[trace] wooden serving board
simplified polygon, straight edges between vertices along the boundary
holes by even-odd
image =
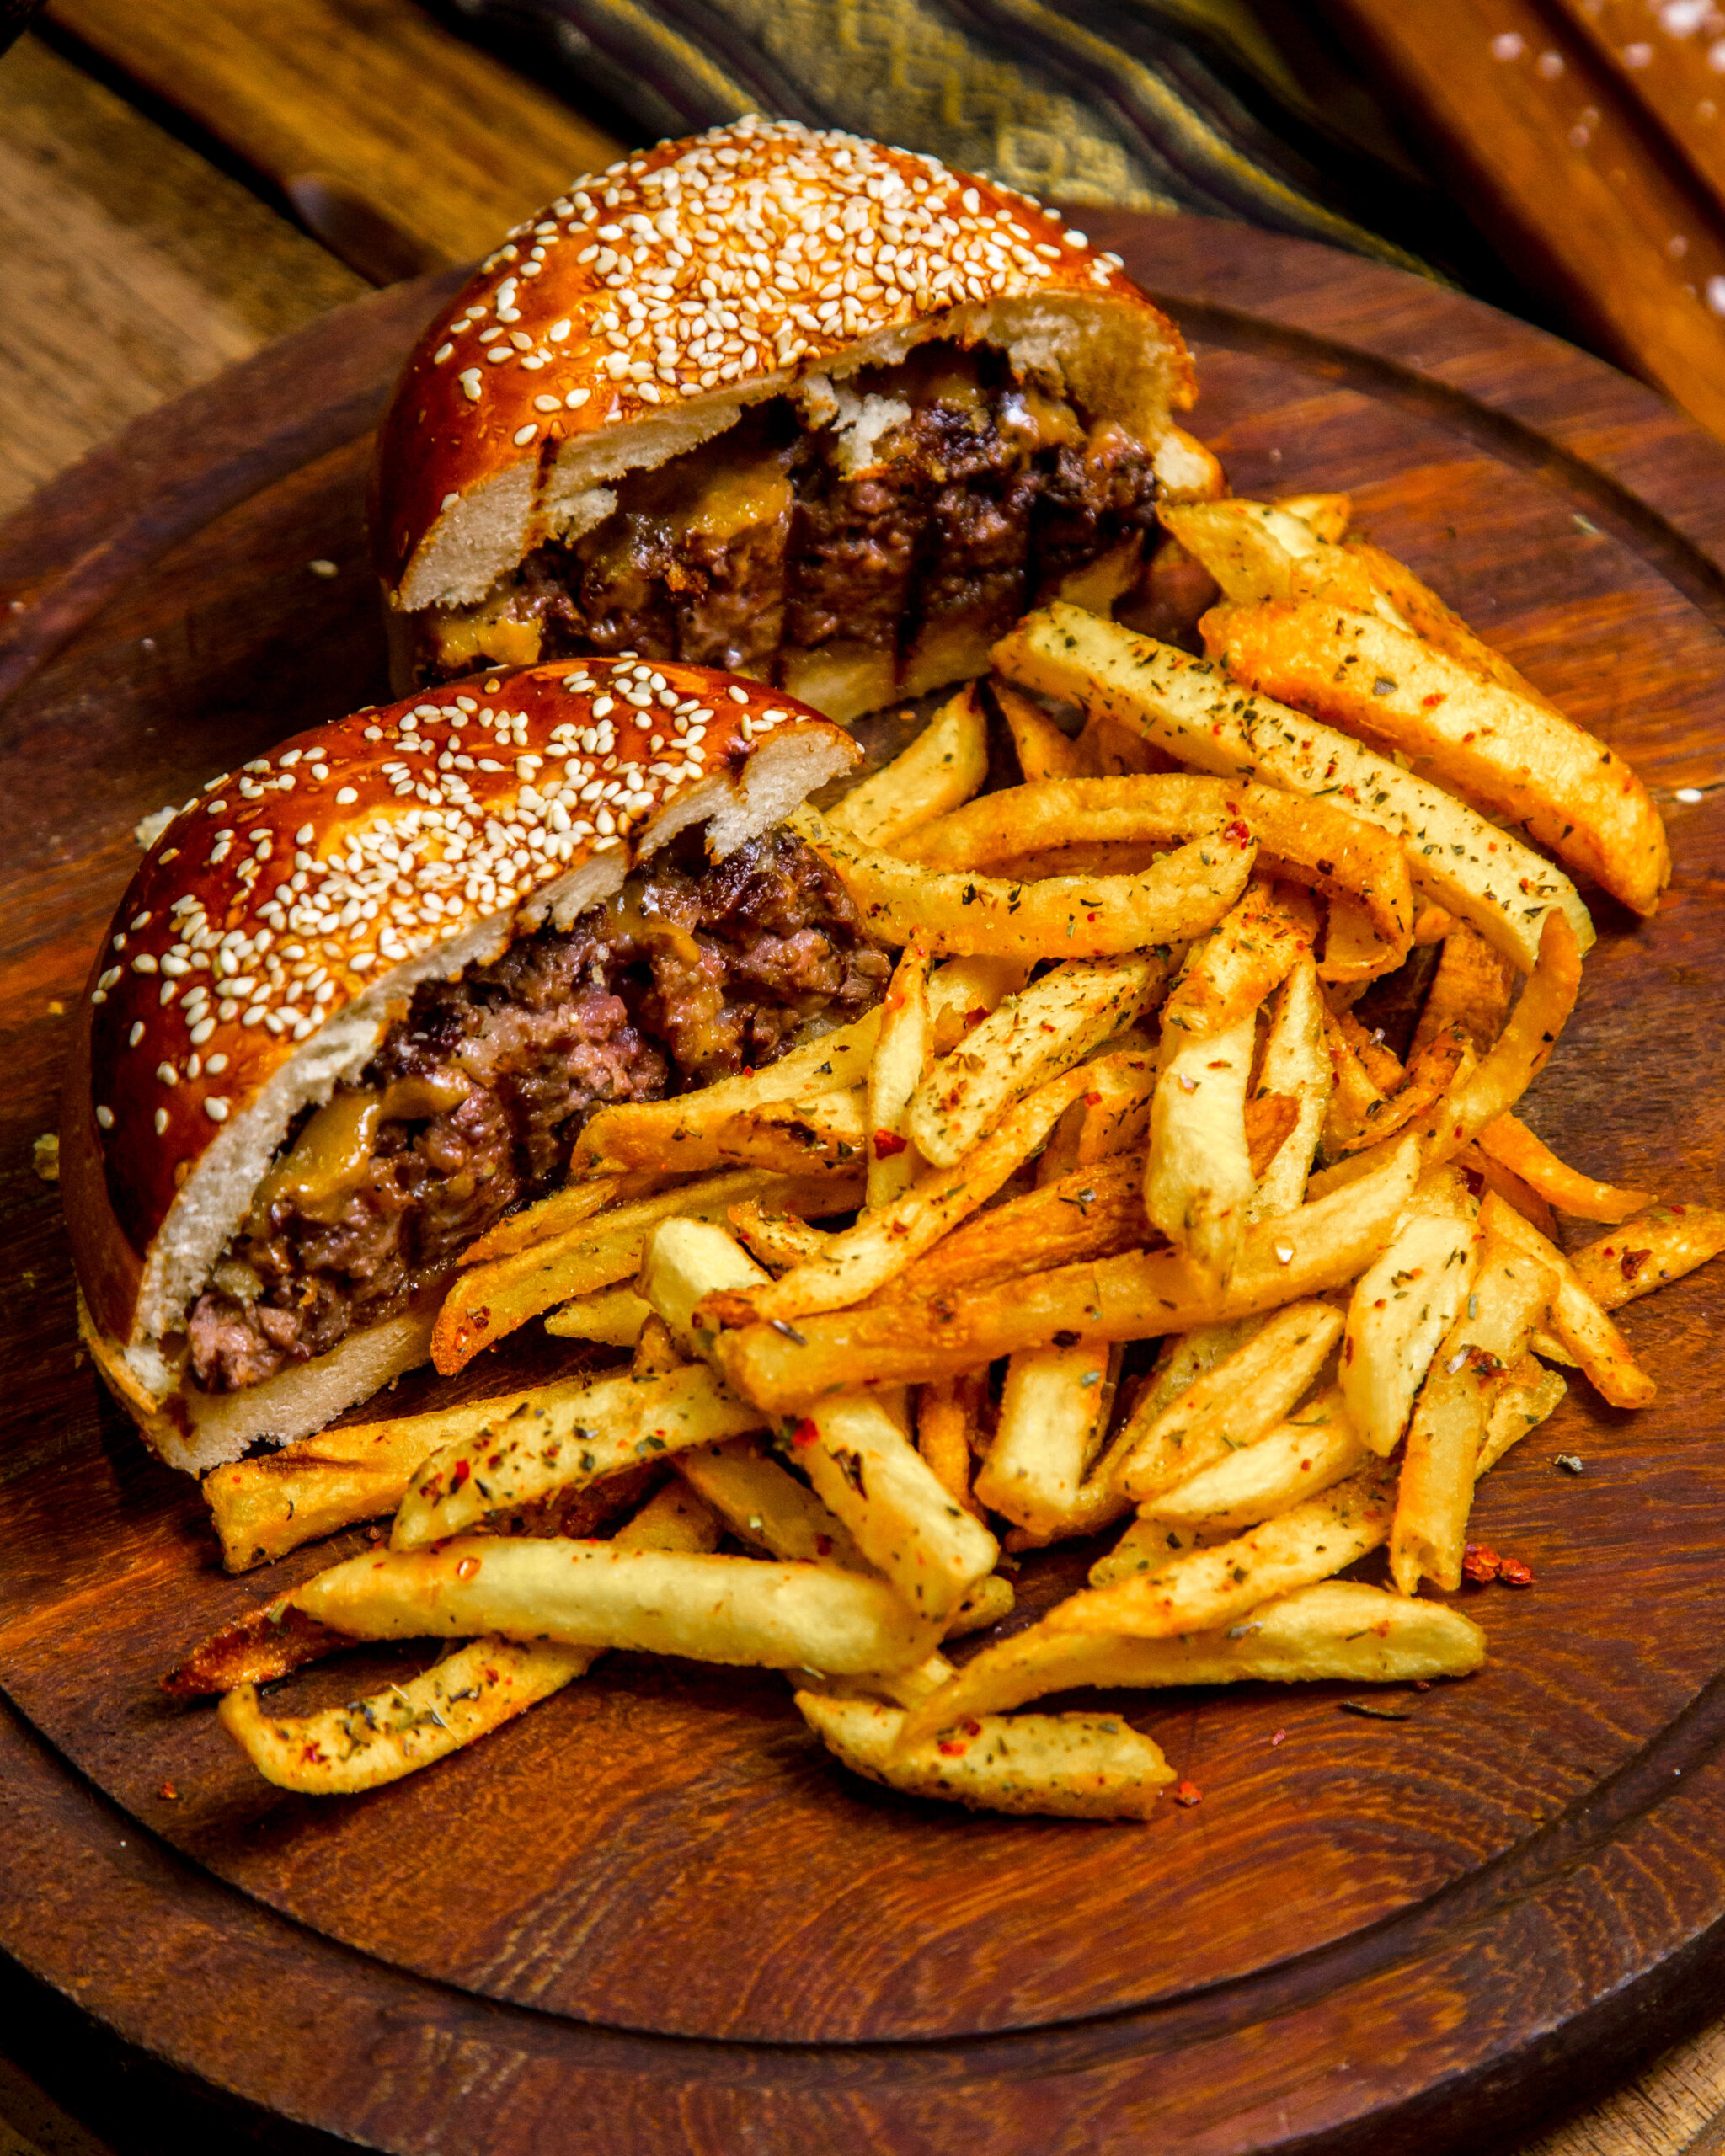
[[[803,1732],[780,1679],[621,1657],[467,1753],[391,1790],[318,1804],[263,1785],[201,1709],[168,1707],[154,1681],[202,1633],[328,1561],[328,1545],[237,1581],[222,1575],[195,1488],[152,1463],[78,1357],[56,1194],[31,1178],[29,1140],[51,1126],[68,1018],[101,927],[136,862],[132,821],[296,728],[382,694],[383,659],[360,523],[367,427],[437,288],[422,284],[359,302],[123,435],[0,531],[0,584],[22,599],[0,653],[6,737],[3,1214],[8,1327],[0,1369],[0,1946],[158,2059],[279,2116],[398,2152],[945,2151],[1444,2149],[1583,2090],[1716,2000],[1725,1945],[1725,1376],[1713,1349],[1722,1283],[1706,1274],[1628,1315],[1661,1396],[1636,1418],[1605,1410],[1583,1387],[1484,1486],[1476,1532],[1534,1567],[1532,1591],[1469,1590],[1493,1658],[1468,1682],[1397,1695],[1407,1720],[1355,1718],[1332,1686],[1123,1699],[1204,1799],[1138,1827],[969,1818],[848,1780]],[[1434,287],[1319,248],[1215,224],[1086,213],[1087,227],[1171,306],[1197,347],[1204,396],[1194,421],[1246,494],[1348,488],[1365,524],[1649,780],[1670,820],[1677,873],[1653,924],[1602,902],[1580,1008],[1531,1111],[1536,1126],[1596,1174],[1725,1201],[1725,1112],[1717,1081],[1725,1001],[1725,451],[1646,391],[1540,334]],[[1074,1578],[1081,1552],[1026,1563],[1021,1610],[1036,1611]],[[371,1663],[294,1680],[307,1703],[355,1690]]]

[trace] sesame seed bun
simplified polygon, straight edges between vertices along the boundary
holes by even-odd
[[[455,978],[548,921],[559,928],[614,894],[637,862],[697,823],[715,859],[772,827],[860,754],[848,735],[779,694],[702,668],[595,659],[475,679],[306,733],[204,787],[156,839],[116,914],[93,970],[63,1104],[61,1178],[89,1340],[108,1382],[170,1464],[196,1470],[235,1457],[256,1438],[302,1435],[425,1356],[432,1310],[414,1310],[348,1338],[328,1354],[230,1395],[205,1396],[184,1386],[176,1334],[300,1112],[360,1075],[421,980]]]
[[[836,382],[865,367],[897,364],[916,344],[936,337],[1006,350],[1017,369],[1051,371],[1097,420],[1117,420],[1154,455],[1183,462],[1169,415],[1193,402],[1192,365],[1178,331],[1110,256],[1025,195],[915,155],[842,134],[750,117],[709,134],[641,152],[580,184],[515,231],[429,329],[407,365],[379,438],[372,522],[379,574],[398,612],[475,602],[544,540],[578,538],[611,514],[621,475],[659,465],[730,428],[744,411],[816,373]]]

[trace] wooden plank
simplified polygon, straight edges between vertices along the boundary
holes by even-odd
[[[140,414],[364,289],[355,275],[251,194],[34,38],[24,38],[3,61],[6,124],[0,135],[0,510],[14,507],[32,488]]]
[[[1639,115],[1590,45],[1532,0],[1443,0],[1443,5],[1407,5],[1407,0],[1326,0],[1331,13],[1389,80],[1413,124],[1436,141],[1445,176],[1509,265],[1560,308],[1595,347],[1658,387],[1719,434],[1725,430],[1725,219],[1690,173],[1646,136]]]
[[[280,189],[313,228],[379,282],[485,253],[513,224],[554,198],[576,176],[611,163],[620,148],[612,138],[534,84],[445,30],[409,0],[366,0],[363,8],[331,0],[54,0],[47,19],[190,118]]]
[[[1626,99],[1638,105],[1706,189],[1716,211],[1725,216],[1725,15],[1708,0],[1680,0],[1653,9],[1642,0],[1555,0],[1568,25],[1588,45]]]

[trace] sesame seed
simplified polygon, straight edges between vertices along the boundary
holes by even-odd
[[[115,1119],[111,1109],[106,1106],[98,1105],[95,1109],[95,1118],[99,1128],[104,1130],[111,1129]]]
[[[156,1134],[160,1135],[165,1132],[169,1120],[168,1113],[166,1108],[158,1107],[154,1113],[153,1123]]]
[[[209,1119],[218,1123],[225,1122],[228,1118],[230,1112],[230,1102],[227,1098],[219,1096],[207,1096],[203,1102],[204,1110]]]

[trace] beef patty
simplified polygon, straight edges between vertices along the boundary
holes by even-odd
[[[1126,547],[1154,528],[1157,485],[1147,449],[1118,424],[1091,424],[1058,388],[1016,380],[1002,353],[930,342],[895,367],[865,371],[836,386],[818,381],[752,408],[715,441],[618,482],[617,511],[578,540],[542,545],[476,606],[430,610],[415,619],[417,679],[433,685],[485,664],[623,652],[724,668],[812,694],[824,654],[878,654],[885,700],[960,676],[966,666],[942,664],[957,646],[974,655],[1068,577]]]
[[[697,833],[686,834],[565,932],[547,926],[515,942],[497,963],[418,987],[407,1015],[391,1027],[360,1081],[303,1118],[187,1321],[192,1375],[206,1390],[237,1390],[333,1348],[349,1332],[400,1312],[420,1287],[512,1207],[550,1188],[565,1171],[579,1126],[601,1104],[657,1098],[773,1061],[812,1021],[846,1022],[878,1001],[890,969],[887,956],[868,942],[849,899],[820,857],[790,835],[779,831],[747,843],[715,866],[704,863]]]

